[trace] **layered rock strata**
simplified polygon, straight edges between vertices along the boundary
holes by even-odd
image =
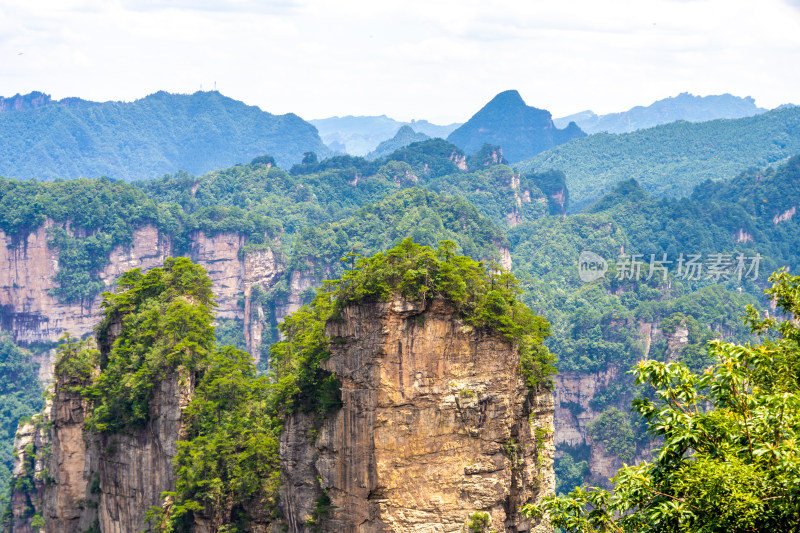
[[[48,245],[48,228],[54,227],[54,222],[48,220],[34,231],[20,235],[8,235],[0,230],[0,326],[13,334],[15,342],[24,345],[54,343],[65,331],[79,338],[91,333],[99,319],[101,297],[81,302],[61,302],[51,293],[57,286],[54,277],[58,270],[58,251]],[[265,320],[262,312],[252,307],[250,299],[253,286],[272,287],[283,272],[283,265],[269,247],[244,254],[245,238],[235,233],[222,233],[211,236],[199,231],[191,236],[189,257],[207,270],[213,283],[218,305],[216,312],[220,319],[242,320],[248,350],[257,360]],[[165,259],[173,254],[172,241],[151,225],[135,229],[130,246],[116,246],[111,252],[108,263],[98,277],[110,287],[123,272],[136,268],[146,270],[162,264]],[[41,377],[45,380],[52,376],[49,356],[40,358]]]
[[[450,305],[436,299],[427,310],[401,299],[388,303],[352,305],[344,309],[341,320],[327,323],[332,355],[323,365],[340,379],[343,407],[324,419],[300,413],[288,419],[280,442],[284,483],[281,490],[282,511],[290,531],[304,531],[309,523],[322,531],[351,532],[413,531],[460,532],[474,512],[489,513],[492,529],[499,531],[551,531],[545,522],[528,522],[518,513],[521,506],[553,493],[553,395],[547,388],[530,394],[518,371],[519,353],[502,335],[475,331],[458,319]],[[320,513],[320,503],[329,501],[324,513]]]
[[[160,382],[150,403],[150,416],[146,425],[129,433],[94,434],[86,430],[84,422],[87,414],[87,403],[75,389],[71,376],[61,376],[55,384],[53,398],[35,420],[20,427],[15,443],[15,479],[25,479],[29,490],[16,490],[12,493],[13,533],[32,533],[39,530],[32,518],[39,516],[44,525],[41,530],[51,533],[81,533],[87,531],[101,531],[105,533],[123,533],[147,530],[146,515],[150,507],[162,505],[161,492],[175,489],[174,459],[182,429],[182,413],[191,397],[193,383],[186,376],[182,379],[175,375]]]

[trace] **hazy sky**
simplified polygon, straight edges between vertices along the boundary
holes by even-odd
[[[495,94],[505,89],[518,89],[527,103],[561,116],[589,108],[600,113],[619,111],[685,91],[701,95],[727,93],[754,97],[763,108],[800,100],[800,0],[524,0],[510,1],[364,0],[0,0],[0,96],[39,90],[58,98],[77,96],[94,100],[133,100],[159,90],[186,93],[217,87],[222,93],[274,113],[294,112],[307,119],[338,115],[386,114],[397,119],[425,118],[440,123],[466,120]]]

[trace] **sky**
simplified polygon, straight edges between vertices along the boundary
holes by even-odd
[[[160,90],[184,94],[213,89],[275,114],[293,112],[306,119],[351,115],[386,115],[399,120],[426,119],[436,123],[464,122],[498,92],[516,88],[529,105],[550,110],[556,118],[587,109],[600,113],[618,112],[683,92],[701,95],[728,93],[755,98],[758,105],[769,108],[790,102],[800,104],[800,0],[541,0],[491,1],[457,0],[0,0],[0,96],[39,90],[58,99],[71,96],[100,101],[113,100],[131,101]]]

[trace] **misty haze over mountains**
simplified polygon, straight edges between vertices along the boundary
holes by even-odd
[[[600,131],[627,132],[681,120],[697,122],[721,118],[742,118],[765,112],[752,99],[726,95],[700,97],[686,93],[623,112],[599,116],[589,111],[553,120],[548,111],[528,106],[517,91],[506,91],[496,96],[464,124],[436,125],[422,119],[404,123],[385,116],[346,116],[306,121],[294,114],[278,116],[212,91],[181,95],[159,92],[133,102],[92,102],[77,97],[54,100],[42,91],[0,99],[0,176],[45,179],[106,176],[123,180],[145,179],[184,170],[195,175],[247,161],[268,152],[280,167],[288,168],[300,162],[305,152],[314,152],[319,159],[337,153],[378,158],[426,137],[447,139],[470,155],[486,144],[501,147],[505,158],[512,163],[525,160],[574,138]]]
[[[659,100],[648,106],[637,106],[623,112],[598,115],[589,110],[553,120],[558,127],[564,127],[573,120],[588,134],[600,132],[615,133],[626,133],[680,120],[699,122],[723,118],[742,118],[756,115],[769,110],[757,107],[752,97],[737,97],[729,94],[706,96],[698,96],[684,92],[677,96]]]
[[[768,111],[756,105],[753,97],[740,97],[727,94],[720,95],[698,96],[685,92],[673,97],[665,98],[646,106],[637,106],[622,112],[598,115],[589,110],[558,118],[551,119],[556,128],[564,129],[573,121],[587,134],[600,132],[615,133],[625,133],[681,120],[699,122],[723,118],[732,119],[753,116]],[[384,115],[379,117],[359,116],[333,117],[308,121],[317,127],[323,140],[332,150],[353,155],[365,155],[376,148],[380,142],[394,138],[401,126],[409,126],[415,132],[434,137],[446,138],[463,124],[457,123],[441,126],[423,120],[408,122],[396,121]]]

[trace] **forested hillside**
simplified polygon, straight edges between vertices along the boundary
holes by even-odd
[[[574,210],[582,209],[612,190],[616,183],[632,178],[637,180],[644,189],[657,197],[668,196],[677,198],[689,195],[695,186],[707,180],[731,179],[748,168],[767,166],[800,152],[800,108],[794,107],[774,110],[757,116],[732,120],[718,120],[699,123],[677,122],[631,133],[617,135],[600,133],[562,145],[516,165],[522,172],[546,169],[557,169],[565,172]]]
[[[573,196],[560,172],[517,174],[505,163],[498,147],[487,145],[468,157],[457,147],[438,138],[413,144],[374,161],[345,155],[321,160],[310,154],[286,171],[270,155],[195,178],[184,172],[130,184],[106,179],[51,182],[0,180],[0,229],[10,235],[22,235],[50,219],[70,223],[71,232],[55,228],[50,231],[50,246],[59,252],[59,299],[87,299],[106,288],[98,276],[113,245],[129,243],[134,228],[151,223],[172,240],[175,253],[184,253],[192,231],[235,232],[244,238],[242,253],[269,248],[275,251],[284,270],[271,287],[254,289],[252,313],[263,315],[269,327],[263,336],[262,353],[267,355],[294,279],[305,282],[300,303],[309,302],[322,281],[340,276],[363,256],[372,255],[407,237],[431,246],[445,239],[453,242],[457,251],[489,265],[510,265],[520,282],[522,300],[552,324],[547,346],[559,357],[558,369],[565,375],[589,380],[614,368],[618,379],[598,388],[584,405],[560,403],[556,414],[586,434],[580,446],[561,445],[556,466],[562,489],[599,475],[587,472],[592,453],[627,460],[645,453],[650,445],[639,419],[620,409],[637,391],[625,370],[640,358],[677,359],[698,370],[711,362],[703,346],[710,338],[749,340],[749,332],[739,321],[740,310],[747,304],[767,305],[761,294],[768,272],[781,266],[798,267],[796,206],[800,203],[800,156],[779,166],[746,172],[729,181],[702,183],[684,200],[654,198],[634,179],[619,184],[584,214],[563,216]],[[580,279],[578,256],[588,249],[608,261],[606,275],[588,284]],[[681,275],[676,266],[680,255],[700,254],[706,269],[695,278]],[[217,333],[219,339],[241,345],[241,324],[221,320]],[[712,275],[709,267],[715,254],[727,257],[725,275]],[[733,271],[739,253],[750,267],[758,254],[760,271]],[[647,280],[652,256],[672,263]],[[634,278],[629,262],[637,254],[641,276]],[[600,421],[593,425],[568,421],[589,416]],[[590,439],[607,444],[589,452]],[[676,332],[686,330],[685,340],[676,342]]]
[[[313,126],[292,114],[277,116],[211,91],[182,95],[159,92],[133,102],[80,102],[70,99],[38,107],[24,106],[0,114],[0,176],[19,179],[96,178],[103,176],[121,180],[147,179],[182,170],[195,175],[249,161],[259,154],[270,153],[281,166],[288,167],[301,161],[305,152],[313,151],[322,156],[329,154]]]
[[[33,362],[30,354],[17,347],[7,333],[2,333],[0,337],[0,509],[4,510],[8,502],[8,484],[13,468],[13,444],[19,420],[30,417],[39,411],[43,404],[42,387],[37,377],[38,366]]]
[[[469,153],[477,152],[484,144],[499,145],[510,162],[515,163],[576,138],[584,137],[585,133],[575,124],[569,124],[561,130],[553,124],[551,115],[548,111],[528,106],[517,91],[509,90],[498,94],[466,122],[451,133],[446,139]]]
[[[430,139],[428,135],[416,132],[409,126],[402,126],[393,137],[382,142],[372,151],[365,157],[368,159],[375,159],[387,156],[395,151],[403,148],[415,142],[420,142]]]

